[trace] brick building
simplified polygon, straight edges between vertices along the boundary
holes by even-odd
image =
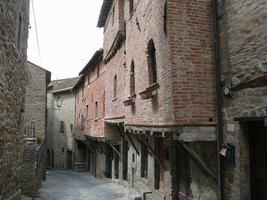
[[[13,1],[1,1],[0,2],[0,120],[0,190],[0,199],[20,199],[21,176],[22,148],[22,128],[23,100],[25,92],[25,86],[27,79],[26,67],[27,59],[27,44],[28,36],[29,14],[29,0]]]
[[[175,199],[179,198],[208,199],[213,199],[217,198],[216,176],[217,172],[216,145],[216,104],[215,69],[213,59],[213,45],[212,34],[213,26],[211,1],[197,1],[193,3],[186,1],[142,1],[104,0],[98,22],[98,27],[104,27],[104,48],[103,58],[105,65],[105,123],[108,128],[107,134],[112,134],[121,138],[114,141],[115,147],[112,168],[112,177],[127,181],[148,199]]]
[[[106,138],[104,122],[104,118],[105,110],[104,106],[105,100],[105,79],[104,81],[105,70],[103,62],[103,50],[99,49],[94,55],[80,73],[80,79],[74,88],[76,97],[75,132],[75,167],[77,171],[82,170],[88,170],[92,174],[97,177],[103,177],[105,170],[105,158]]]
[[[79,79],[79,77],[71,78],[51,81],[48,87],[47,102],[48,113],[47,134],[47,168],[64,169],[73,169],[73,138],[75,118],[75,95],[72,89]]]
[[[215,8],[217,11],[216,16],[217,40],[217,67],[221,73],[217,78],[219,80],[219,96],[219,110],[221,117],[219,125],[220,131],[219,143],[224,146],[221,152],[222,156],[221,163],[221,193],[222,199],[236,200],[239,199],[267,199],[267,158],[266,160],[267,150],[266,145],[267,139],[266,135],[267,129],[266,111],[267,103],[266,99],[267,67],[267,27],[266,18],[267,14],[266,9],[267,5],[266,1],[261,0],[257,1],[249,0],[243,2],[230,0],[230,1],[219,0]],[[223,150],[227,150],[226,156]]]

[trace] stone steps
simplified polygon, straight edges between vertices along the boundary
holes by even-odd
[[[145,196],[145,200],[165,200],[165,194],[162,192],[158,190],[153,190],[153,192],[149,194],[146,194]]]
[[[75,171],[80,172],[87,171],[86,167],[86,163],[84,162],[75,162]]]

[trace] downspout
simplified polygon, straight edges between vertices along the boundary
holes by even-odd
[[[224,161],[221,157],[219,153],[219,151],[223,144],[223,126],[222,99],[221,78],[221,65],[220,67],[221,62],[220,57],[219,36],[219,27],[218,6],[218,0],[213,0],[213,26],[214,38],[215,58],[216,78],[216,84],[217,104],[217,146],[218,154],[217,152],[218,166],[218,190],[219,198],[220,200],[224,200],[225,198],[224,183],[224,175],[225,177],[224,170]]]

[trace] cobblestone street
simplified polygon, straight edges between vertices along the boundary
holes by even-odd
[[[47,181],[43,182],[40,191],[40,198],[36,198],[39,200],[106,200],[110,199],[115,200],[128,200],[128,189],[111,182],[107,182],[103,180],[96,179],[87,172],[78,173],[71,171],[48,171]],[[23,200],[29,199],[24,197]]]

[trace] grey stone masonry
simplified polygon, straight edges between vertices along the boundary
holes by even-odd
[[[25,86],[27,79],[26,71],[27,51],[27,45],[29,21],[29,0],[12,0],[8,1],[4,0],[0,0],[0,199],[20,199],[21,168],[22,154],[22,123],[23,99],[25,92]]]
[[[51,73],[44,69],[32,63],[28,62],[27,67],[29,73],[28,78],[29,80],[26,86],[25,107],[24,118],[24,133],[26,134],[31,131],[30,129],[34,128],[35,134],[36,139],[39,144],[45,140],[46,132],[46,122],[47,94],[47,87],[49,80],[50,82]],[[27,137],[27,135],[24,136]]]

